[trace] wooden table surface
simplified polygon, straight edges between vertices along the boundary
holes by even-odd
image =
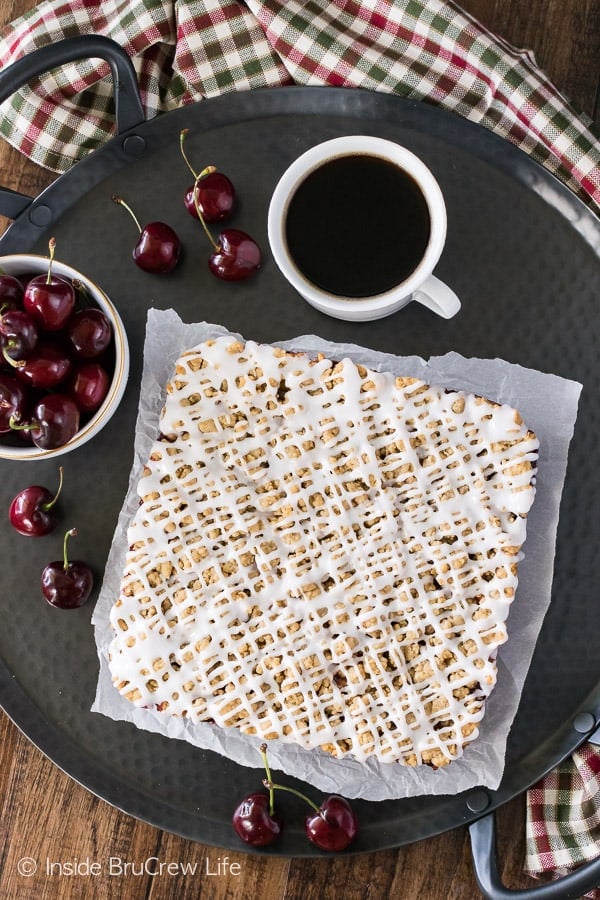
[[[28,741],[0,711],[0,900],[24,900],[109,898],[115,900],[210,898],[285,900],[381,900],[388,897],[403,900],[470,900],[481,896],[473,874],[467,831],[465,827],[406,847],[338,859],[295,860],[251,856],[237,850],[228,853],[160,831],[117,810],[73,782]],[[576,107],[600,122],[600,0],[463,0],[462,6],[490,29],[518,46],[533,49],[538,62]],[[503,877],[507,885],[517,889],[535,884],[522,871],[524,855],[524,796],[507,804],[498,814],[498,847]],[[37,167],[0,140],[1,184],[34,196],[56,176]],[[51,875],[46,874],[47,861],[63,864],[76,861],[100,863],[101,874],[68,875],[56,865]],[[31,7],[31,0],[0,0],[0,27]],[[107,862],[111,856],[129,863],[128,872],[110,874]],[[151,875],[154,860],[175,865],[176,874]],[[38,871],[28,878],[19,873],[19,860],[35,859]],[[184,864],[196,864],[196,877],[182,874]],[[224,870],[224,858],[239,865]],[[149,874],[133,874],[147,867]]]

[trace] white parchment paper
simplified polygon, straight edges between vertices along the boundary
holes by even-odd
[[[569,444],[573,434],[581,385],[557,376],[528,369],[500,360],[467,359],[453,352],[426,361],[418,357],[400,357],[352,345],[331,343],[311,334],[275,344],[290,349],[323,354],[337,360],[347,357],[377,370],[418,377],[432,384],[476,393],[517,408],[540,442],[535,501],[529,514],[524,556],[519,566],[519,584],[508,622],[509,641],[498,650],[498,682],[487,703],[479,738],[468,746],[462,758],[435,772],[424,766],[414,769],[395,764],[332,759],[328,754],[274,741],[268,743],[271,767],[299,778],[324,791],[373,800],[393,799],[424,794],[453,794],[478,786],[497,788],[502,777],[507,737],[517,708],[538,635],[550,601],[559,506],[566,470]],[[108,613],[118,593],[127,550],[127,527],[139,504],[135,487],[158,431],[159,416],[164,402],[164,389],[181,352],[209,338],[228,333],[222,326],[206,323],[184,324],[175,311],[150,309],[148,316],[140,399],[129,487],[117,524],[93,620],[100,665],[97,692],[92,711],[220,753],[244,766],[261,767],[260,739],[205,723],[197,724],[151,710],[137,709],[114,689],[108,667],[108,649],[112,636]],[[252,339],[251,334],[236,337]]]

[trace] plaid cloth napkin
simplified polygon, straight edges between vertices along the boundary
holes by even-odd
[[[557,878],[570,872],[580,864],[596,858],[600,853],[600,748],[587,742],[561,764],[553,770],[528,792],[526,830],[526,853],[525,870],[535,877],[549,871]],[[600,886],[595,890],[588,893],[584,897],[600,900]]]
[[[174,0],[46,0],[3,30],[0,40],[0,61],[3,67],[40,45],[85,32],[111,36],[128,51],[136,66],[147,118],[177,106],[229,91],[287,84],[357,86],[439,104],[485,126],[525,150],[564,181],[591,206],[600,205],[600,146],[589,129],[589,120],[576,113],[537,66],[531,52],[516,49],[488,31],[452,3],[435,0],[290,0],[281,3],[274,0]],[[3,105],[0,134],[40,165],[61,172],[113,134],[112,94],[107,65],[96,60],[69,66],[44,77]]]
[[[426,101],[450,109],[510,140],[555,174],[593,208],[600,207],[600,144],[589,130],[589,121],[570,106],[538,67],[530,51],[516,49],[486,29],[452,3],[439,0],[294,0],[285,3],[274,0],[174,0],[46,0],[0,32],[0,63],[4,67],[39,46],[83,33],[103,34],[116,40],[133,58],[147,119],[181,105],[231,91],[290,84],[360,87]],[[114,110],[108,66],[96,60],[85,60],[46,75],[1,106],[0,134],[38,164],[61,173],[114,134]],[[575,865],[600,854],[600,751],[588,744],[528,793],[527,870],[533,873]]]

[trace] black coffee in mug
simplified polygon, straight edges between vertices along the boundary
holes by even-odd
[[[404,169],[382,157],[365,153],[352,153],[331,158],[310,171],[296,188],[288,203],[285,218],[285,238],[289,254],[303,276],[321,289],[340,297],[365,298],[384,293],[405,281],[422,261],[430,239],[431,225],[428,205],[418,184]]]

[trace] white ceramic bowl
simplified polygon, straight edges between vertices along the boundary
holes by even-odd
[[[113,328],[115,366],[108,392],[101,406],[82,426],[72,439],[58,448],[46,450],[33,446],[4,444],[0,434],[0,458],[16,460],[33,460],[46,459],[64,454],[83,445],[93,437],[104,427],[116,410],[123,396],[127,382],[129,370],[129,348],[126,333],[121,319],[116,309],[108,297],[96,284],[83,274],[70,266],[55,259],[52,264],[53,273],[82,283],[95,304],[108,316]],[[45,273],[48,268],[49,258],[32,254],[15,254],[0,257],[0,270],[8,274],[18,276],[26,273],[34,275]]]

